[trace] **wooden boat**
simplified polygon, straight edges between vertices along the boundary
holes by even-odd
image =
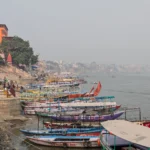
[[[41,137],[41,135],[45,136],[50,135],[56,135],[71,136],[71,135],[78,136],[99,136],[101,132],[104,128],[101,126],[102,127],[92,128],[83,128],[79,129],[81,128],[67,129],[54,129],[38,130],[20,130],[24,135],[29,136],[40,135]]]
[[[136,124],[144,126],[150,128],[150,121],[144,121],[140,122],[137,122]]]
[[[120,105],[116,105],[116,102],[89,102],[83,101],[85,102],[78,101],[74,101],[76,102],[66,103],[58,103],[54,102],[50,103],[51,102],[41,103],[37,102],[34,104],[29,105],[31,106],[25,106],[24,109],[24,114],[35,114],[35,112],[44,112],[49,113],[53,112],[58,113],[62,115],[79,115],[83,113],[85,110],[88,113],[89,110],[91,113],[91,108],[93,112],[94,110],[93,114],[98,112],[100,113],[105,112],[103,113],[108,113],[112,112],[116,110],[120,107]]]
[[[52,111],[54,112],[58,111],[58,108],[59,104],[55,102],[51,102],[51,103],[47,101],[45,102],[30,102],[25,106],[24,107],[24,114],[28,115],[33,114],[31,115],[35,114],[36,110],[38,112],[50,112]],[[50,111],[50,107],[51,109],[51,111]]]
[[[99,102],[102,101],[100,102],[108,101],[108,102],[112,99],[116,97],[112,96],[105,96],[89,97],[84,97],[76,98],[69,100],[68,101],[67,96],[62,96],[64,97],[58,97],[50,100],[42,99],[38,101],[21,101],[21,105],[23,106],[23,109],[26,105],[26,109],[32,107],[32,108],[37,107],[35,108],[43,107],[58,106],[58,101],[59,103],[64,102],[69,102],[67,101],[72,102],[77,100],[81,100],[78,102],[85,102],[89,101],[88,102],[92,101],[93,102],[97,102],[95,101]]]
[[[55,114],[53,113],[60,115],[71,115],[69,116],[76,115],[80,115],[84,113],[84,110],[83,109],[79,109],[67,110],[58,110],[58,109],[55,111],[53,111],[53,109],[49,111],[48,110],[46,114],[46,112],[42,113],[44,112],[35,112],[35,114],[41,116],[46,117],[47,113],[50,114],[50,113]]]
[[[104,143],[106,143],[111,147],[115,146],[114,145],[114,136],[116,135],[114,135],[111,133],[105,130],[104,130],[100,133],[104,136],[102,136],[102,140],[106,142]],[[118,147],[123,146],[121,147],[131,145],[136,145],[134,144],[129,141],[128,141],[116,136],[115,139],[117,141],[115,142],[116,146],[120,146]],[[150,122],[133,122],[134,124],[144,126],[150,128]],[[107,138],[107,142],[106,140]]]
[[[55,82],[50,82],[48,85],[51,87],[70,87],[79,86],[80,84],[80,83],[72,81],[64,81],[66,82],[62,81],[59,81]]]
[[[68,109],[54,108],[44,108],[40,107],[42,108],[36,108],[32,110],[31,109],[27,110],[24,110],[24,114],[29,115],[34,115],[34,114],[42,116],[42,114],[48,114],[46,113],[50,114],[52,114],[56,113],[54,114],[67,115],[82,115],[80,114],[84,113],[84,109]]]
[[[47,129],[51,128],[55,129],[64,128],[91,128],[100,127],[100,125],[97,125],[85,124],[85,122],[83,126],[81,123],[68,123],[70,122],[66,123],[57,123],[45,122],[43,123],[44,125]],[[133,122],[139,125],[142,125],[150,128],[150,122],[148,121],[145,121],[141,122]]]
[[[102,109],[106,107],[113,107],[117,105],[116,102],[109,102],[111,101],[107,102],[100,102],[102,101],[98,102],[90,102],[86,101],[88,102],[84,101],[73,101],[75,102],[67,103],[60,103],[60,106],[64,108],[64,107],[79,108],[93,108],[98,107],[96,108],[100,107],[99,108],[101,107]]]
[[[68,101],[71,102],[76,100],[87,101],[91,100],[94,101],[105,101],[103,100],[107,101],[105,100],[109,101],[114,98],[116,97],[112,96],[100,96],[86,97],[81,97],[69,99],[68,98],[67,96],[63,96],[65,97],[54,98],[54,101],[60,101],[65,102],[65,99],[68,103]]]
[[[95,90],[94,89],[93,86],[91,90],[89,93],[79,94],[72,94],[68,95],[69,100],[70,99],[82,97],[91,97],[98,96],[98,94],[99,94],[102,87],[100,82],[99,81]],[[94,92],[92,91],[94,90]]]
[[[82,125],[81,123],[57,123],[45,122],[43,123],[46,128],[48,129],[53,128],[53,129],[66,128],[89,128],[102,127],[100,125],[96,125],[86,124]]]
[[[108,106],[101,108],[102,107],[97,107],[89,109],[85,109],[85,113],[88,114],[92,115],[97,114],[99,114],[104,115],[109,114],[114,112],[121,107],[121,105],[117,105],[115,106]]]
[[[101,107],[105,107],[109,106],[111,107],[116,106],[116,102],[112,102],[108,101],[109,102],[98,101],[94,102],[96,101],[83,101],[77,100],[79,101],[74,101],[69,103],[67,102],[55,102],[49,103],[51,102],[41,103],[37,102],[31,103],[23,108],[27,109],[42,108],[40,107],[45,108],[51,108],[55,107],[53,108],[60,107],[65,108],[65,107],[69,108],[67,107],[82,108],[88,108],[99,107],[97,106]]]
[[[28,140],[36,144],[47,146],[56,147],[66,147],[64,148],[71,147],[81,147],[85,148],[90,147],[100,147],[100,141],[99,137],[95,136],[96,137],[90,136],[42,136],[38,137],[27,137]]]
[[[97,116],[99,115],[91,116],[82,116],[84,115],[80,116],[59,116],[49,115],[50,118],[57,121],[68,121],[66,122],[71,121],[78,121],[91,122],[95,122],[104,121],[117,119],[119,117],[125,112],[123,111],[119,111],[121,112],[116,112],[112,114]]]
[[[26,115],[27,114],[34,114],[44,117],[49,117],[50,114],[64,115],[75,116],[79,115],[84,114],[94,115],[98,113],[102,115],[104,114],[108,114],[112,113],[121,107],[121,105],[116,105],[118,106],[106,107],[102,107],[104,108],[99,107],[91,108],[87,108],[83,109],[82,107],[82,109],[76,108],[78,109],[74,108],[65,108],[63,109],[59,108],[55,108],[49,109],[51,108],[45,109],[46,108],[41,109],[27,110],[24,111]]]
[[[100,139],[102,147],[105,149],[112,150],[112,148],[115,149],[119,146],[119,148],[121,148],[129,146],[130,150],[131,148],[132,147],[137,148],[141,150],[149,150],[150,148],[150,129],[143,125],[147,125],[150,124],[148,121],[148,123],[139,125],[136,123],[131,122],[123,120],[115,120],[113,121],[108,121],[101,123],[103,127],[108,131],[102,132]]]
[[[88,82],[86,80],[82,79],[78,79],[77,82],[81,84],[86,84]]]
[[[26,108],[30,109],[31,107],[31,109],[36,108],[40,108],[41,107],[46,108],[53,107],[57,107],[58,105],[58,103],[56,102],[50,102],[47,101],[43,102],[26,102],[25,109],[28,109]]]

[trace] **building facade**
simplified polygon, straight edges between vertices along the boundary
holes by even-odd
[[[8,35],[8,29],[6,25],[4,24],[0,24],[0,44],[2,41],[3,37],[7,37]]]

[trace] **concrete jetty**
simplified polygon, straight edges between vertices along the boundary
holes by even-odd
[[[5,98],[0,96],[0,122],[14,120],[19,120],[23,121],[27,120],[27,118],[21,115],[21,109],[20,102],[20,98],[13,97],[11,98]]]

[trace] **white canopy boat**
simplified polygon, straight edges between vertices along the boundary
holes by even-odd
[[[111,134],[111,137],[112,140],[110,140],[110,137],[104,134],[101,135],[101,145],[102,145],[104,149],[108,150],[112,150],[111,146],[113,146],[115,150],[117,146],[120,146],[127,145],[130,147],[132,146],[141,150],[150,150],[150,129],[144,126],[139,125],[135,123],[123,120],[110,120],[112,121],[101,122],[102,126],[106,129],[109,134]],[[112,135],[114,138],[112,139]]]

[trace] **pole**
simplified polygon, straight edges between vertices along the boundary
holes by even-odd
[[[116,135],[114,135],[114,150],[116,150]]]
[[[127,120],[126,117],[126,107],[125,110],[125,120]]]
[[[131,150],[131,142],[129,145],[129,150]]]
[[[100,126],[100,112],[99,114],[99,128]]]
[[[105,150],[104,146],[102,144],[102,149]]]
[[[141,109],[139,107],[139,118],[141,122]]]
[[[107,142],[108,131],[106,131],[106,144]]]
[[[44,128],[44,116],[43,118],[43,130]]]
[[[38,133],[39,131],[39,113],[38,115]]]
[[[83,114],[83,127],[84,125],[84,112]]]
[[[51,133],[52,131],[52,118],[50,118],[51,126]]]

